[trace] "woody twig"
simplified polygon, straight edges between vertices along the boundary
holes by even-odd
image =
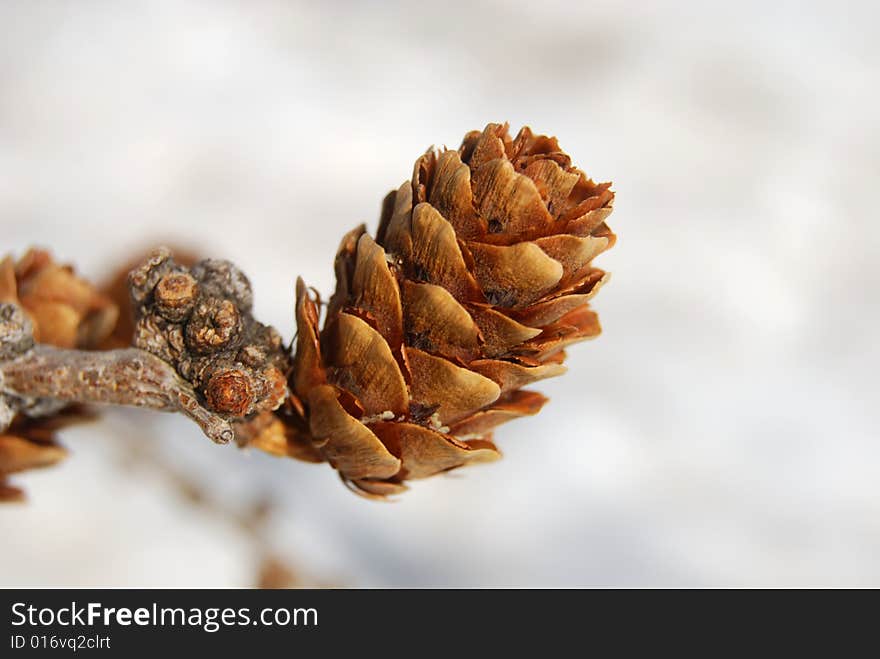
[[[228,261],[204,260],[189,269],[174,262],[167,249],[159,249],[129,274],[129,285],[136,321],[132,348],[98,351],[65,349],[35,342],[33,326],[21,307],[13,302],[0,303],[0,431],[8,427],[17,412],[31,417],[52,414],[68,403],[97,403],[132,406],[182,413],[195,421],[208,437],[219,444],[234,439],[233,423],[255,413],[276,409],[287,396],[286,379],[287,355],[277,331],[256,321],[251,314],[252,296],[247,278]]]
[[[29,416],[41,416],[53,413],[66,403],[99,403],[142,407],[162,411],[181,412],[196,422],[208,437],[218,443],[227,443],[235,436],[230,422],[202,405],[192,387],[175,372],[172,366],[146,351],[135,348],[100,351],[70,350],[34,343],[29,320],[15,304],[0,304],[0,409],[0,430],[5,430],[17,411]]]

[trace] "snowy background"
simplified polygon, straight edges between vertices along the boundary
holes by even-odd
[[[416,484],[394,505],[373,504],[348,493],[331,469],[213,446],[184,418],[114,409],[103,422],[64,431],[71,458],[59,467],[16,478],[30,493],[30,504],[0,509],[0,585],[238,586],[253,583],[254,551],[234,526],[185,503],[158,469],[132,465],[132,450],[146,446],[232,508],[266,497],[276,501],[269,542],[307,581],[352,586],[796,585],[880,584],[880,407],[878,399],[880,300],[880,53],[877,3],[531,2],[44,2],[6,0],[0,4],[0,247],[3,253],[41,243],[97,281],[144,246],[165,242],[236,260],[254,281],[257,316],[293,336],[293,282],[298,274],[327,294],[333,289],[332,260],[340,235],[363,220],[375,228],[381,198],[409,176],[413,160],[431,143],[457,146],[465,131],[503,120],[555,135],[591,177],[615,181],[617,246],[598,263],[615,275],[596,300],[605,331],[600,339],[570,349],[569,375],[537,386],[552,399],[540,416],[504,425],[497,436],[504,460]]]

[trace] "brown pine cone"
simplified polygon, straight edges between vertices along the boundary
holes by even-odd
[[[467,133],[459,150],[429,151],[416,161],[412,179],[386,198],[376,240],[362,226],[345,235],[336,258],[337,289],[329,303],[322,332],[318,330],[318,305],[301,280],[297,287],[297,346],[290,386],[294,393],[282,414],[287,430],[288,454],[297,455],[305,437],[357,492],[381,496],[403,491],[405,480],[426,477],[471,463],[494,460],[500,455],[491,440],[494,427],[510,419],[538,412],[547,399],[521,387],[564,372],[564,346],[599,335],[600,325],[588,303],[607,276],[591,264],[594,257],[614,244],[615,237],[605,223],[614,202],[609,183],[596,184],[575,167],[554,138],[536,136],[526,127],[512,140],[505,125],[489,124],[484,131]]]
[[[32,248],[16,263],[10,255],[0,261],[0,302],[9,302],[20,305],[33,323],[35,341],[66,348],[95,349],[112,333],[120,312],[111,299],[101,293],[90,283],[75,275],[71,266],[56,263],[47,251]]]
[[[9,255],[0,262],[0,302],[14,303],[29,318],[35,340],[65,348],[95,349],[113,332],[118,315],[117,306],[88,282],[76,276],[71,267],[57,264],[46,251],[31,248],[17,263]],[[0,502],[21,501],[24,497],[23,492],[6,481],[7,475],[35,468],[53,465],[65,457],[67,451],[56,442],[54,432],[64,427],[90,418],[82,409],[74,406],[40,418],[17,415],[6,430],[0,433]]]

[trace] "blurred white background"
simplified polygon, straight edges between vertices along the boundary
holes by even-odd
[[[132,444],[150,445],[232,507],[266,495],[277,500],[270,543],[308,578],[326,583],[357,586],[806,585],[880,585],[880,410],[878,403],[880,246],[877,200],[880,181],[880,9],[872,2],[353,2],[5,2],[0,5],[0,246],[5,253],[41,243],[98,281],[140,249],[165,241],[236,261],[254,282],[257,316],[293,336],[293,282],[298,274],[326,294],[333,290],[332,259],[341,234],[363,220],[374,229],[382,196],[409,176],[413,160],[430,144],[457,146],[464,132],[498,120],[552,134],[591,177],[615,181],[617,246],[598,263],[615,275],[596,300],[605,334],[570,350],[569,375],[536,386],[552,399],[540,416],[505,425],[496,436],[505,460],[415,484],[395,505],[372,504],[347,492],[331,469],[213,446],[184,418],[114,409],[103,422],[63,432],[72,457],[59,467],[18,477],[31,496],[28,505],[0,509],[0,585],[238,586],[253,582],[253,550],[230,525],[184,504],[155,470],[123,468]]]

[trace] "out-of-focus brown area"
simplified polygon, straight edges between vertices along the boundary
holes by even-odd
[[[0,263],[0,301],[15,303],[22,307],[33,323],[35,341],[65,348],[96,349],[111,335],[119,317],[119,308],[111,299],[86,280],[76,275],[72,266],[56,262],[49,251],[32,247],[17,261],[10,255],[5,256]]]
[[[151,472],[158,476],[160,485],[182,506],[192,509],[200,518],[216,521],[244,543],[248,550],[247,566],[251,573],[251,587],[280,589],[318,586],[322,583],[316,580],[294,561],[289,550],[284,551],[275,545],[273,528],[278,522],[278,504],[269,496],[250,493],[240,499],[230,500],[215,495],[212,483],[202,481],[198,475],[189,473],[177,465],[153,444],[121,438],[119,444],[121,460],[116,463],[124,474],[136,475]]]

